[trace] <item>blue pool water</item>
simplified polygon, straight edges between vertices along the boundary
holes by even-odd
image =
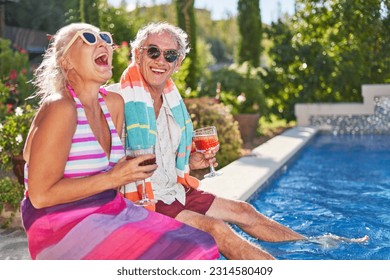
[[[295,242],[273,243],[262,242],[255,240],[236,228],[239,233],[259,245],[279,259],[296,260],[322,260],[326,259],[345,260],[390,260],[390,135],[340,136],[321,134],[313,139],[280,173],[271,183],[266,186],[257,194],[253,195],[249,202],[261,212],[271,218],[283,224],[308,237],[316,237],[329,234],[351,238],[356,238],[368,235],[369,241],[361,243],[339,242],[328,240],[318,243],[303,241]]]

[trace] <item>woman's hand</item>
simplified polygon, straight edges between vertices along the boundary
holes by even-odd
[[[114,167],[109,171],[113,178],[114,185],[118,186],[137,181],[140,181],[152,176],[153,172],[157,169],[157,164],[154,164],[142,166],[140,164],[147,160],[154,159],[156,155],[144,155],[131,159],[126,159],[126,156],[120,159]]]
[[[195,152],[193,152],[190,156],[189,162],[189,166],[191,170],[202,169],[206,168],[212,165],[217,168],[218,164],[215,157],[217,151],[213,150],[210,150],[205,153]]]

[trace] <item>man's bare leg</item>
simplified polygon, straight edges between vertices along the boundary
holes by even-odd
[[[206,215],[214,218],[223,220],[227,222],[235,224],[241,228],[244,231],[250,235],[261,240],[269,242],[277,242],[303,240],[307,238],[289,228],[278,223],[260,213],[252,206],[246,202],[230,200],[222,198],[216,198],[208,211]]]
[[[184,210],[175,218],[178,220],[189,225],[209,233],[213,236],[221,253],[228,259],[241,260],[272,260],[274,257],[260,248],[251,243],[240,236],[224,222],[224,221],[196,213],[188,210]]]

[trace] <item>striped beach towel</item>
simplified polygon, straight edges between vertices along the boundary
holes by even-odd
[[[27,191],[21,207],[23,225],[27,234],[29,251],[32,259],[138,259],[142,260],[160,259],[218,259],[219,253],[214,240],[209,234],[186,225],[168,217],[135,205],[128,200],[123,198],[117,190],[110,190],[73,202],[40,209],[34,208],[28,196],[28,163],[25,167],[25,183]],[[78,98],[74,96],[77,108],[77,126],[64,172],[64,178],[80,178],[110,170],[125,153],[119,136],[116,131],[103,98],[100,96],[99,101],[111,132],[111,149],[109,159],[95,137],[90,127],[82,105]]]
[[[140,72],[139,67],[136,63],[132,63],[123,73],[120,81],[121,87],[120,92],[124,99],[125,103],[125,116],[126,146],[131,147],[137,145],[151,144],[155,145],[156,141],[156,118],[153,106],[153,101],[147,85]],[[185,186],[196,188],[199,186],[199,180],[189,175],[189,161],[192,145],[192,141],[193,125],[189,114],[178,90],[173,81],[169,79],[163,91],[165,97],[175,120],[181,129],[181,139],[176,154],[176,164],[177,182]],[[121,190],[125,197],[133,201],[140,199],[140,188],[133,184],[129,184],[124,187]],[[146,186],[148,195],[151,199],[154,197],[150,180],[147,180]]]

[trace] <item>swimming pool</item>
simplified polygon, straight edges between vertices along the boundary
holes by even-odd
[[[255,240],[236,228],[238,232],[246,238],[258,244],[278,259],[299,260],[321,260],[325,259],[348,260],[390,260],[390,135],[351,135],[337,136],[326,134],[320,134],[312,139],[293,160],[288,163],[270,183],[263,187],[259,193],[253,195],[248,201],[261,212],[273,219],[284,224],[308,237],[313,237],[331,234],[351,238],[363,237],[368,234],[370,241],[362,243],[337,242],[325,239],[321,243],[305,242],[268,243]]]

